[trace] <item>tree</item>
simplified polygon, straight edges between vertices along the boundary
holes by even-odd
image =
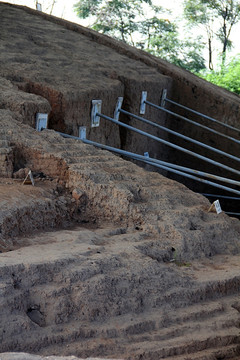
[[[208,81],[235,93],[240,94],[240,55],[238,55],[232,59],[229,63],[230,64],[222,65],[222,63],[217,71],[205,72],[198,74],[200,76]]]
[[[109,1],[105,0],[80,0],[74,7],[79,17],[84,18],[92,18],[93,20],[91,27],[98,32],[104,33],[121,40],[132,45],[140,48],[180,66],[192,71],[199,71],[205,67],[204,60],[200,53],[202,48],[200,42],[188,41],[183,42],[179,40],[177,26],[165,18],[160,18],[168,11],[159,6],[154,6],[150,0],[113,0]],[[146,18],[146,13],[151,15]]]
[[[221,53],[222,63],[224,63],[226,56],[227,50],[232,48],[232,44],[230,37],[232,28],[240,19],[240,5],[239,1],[235,0],[184,0],[184,13],[185,17],[188,21],[191,26],[196,26],[203,27],[207,35],[209,58],[208,63],[209,69],[213,70],[212,57],[213,50],[212,48],[212,44],[214,36],[220,41],[222,45],[222,49]]]
[[[203,48],[203,44],[200,38],[196,40],[191,39],[185,40],[180,40],[177,25],[166,19],[160,19],[155,16],[155,17],[149,19],[142,22],[139,30],[143,37],[143,43],[140,44],[142,48],[156,56],[158,56],[174,64],[193,72],[198,72],[203,69],[205,69],[205,61],[201,53]]]
[[[95,30],[99,32],[107,34],[128,43],[135,44],[133,36],[134,32],[138,30],[138,19],[142,17],[144,13],[143,4],[149,4],[151,7],[151,0],[112,0],[108,1],[104,0],[82,0],[74,5],[75,10],[79,17],[85,19],[91,16],[94,16],[94,20],[91,27]]]

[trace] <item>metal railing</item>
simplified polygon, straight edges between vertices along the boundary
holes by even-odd
[[[183,109],[188,111],[201,117],[211,121],[229,129],[236,131],[240,134],[240,129],[237,128],[222,122],[213,118],[202,113],[192,109],[188,107],[174,101],[168,98],[167,97],[167,91],[168,90],[164,89],[162,94],[161,105],[163,107],[165,106],[165,102],[171,103],[172,104]]]
[[[101,113],[102,100],[92,100],[91,121],[91,127],[96,127],[100,125],[100,119],[106,120],[158,142],[213,165],[218,168],[228,171],[236,175],[240,176],[240,170],[236,169],[232,167],[190,150],[159,137],[122,122],[118,120],[120,114],[126,115],[149,125],[155,128],[159,129],[205,149],[231,160],[240,163],[240,158],[232,154],[226,152],[182,134],[157,123],[149,120],[143,117],[122,109],[123,98],[119,96],[113,118]],[[60,135],[80,140],[84,143],[95,146],[102,149],[107,150],[128,158],[139,161],[154,167],[204,184],[213,187],[235,194],[239,197],[221,195],[205,194],[201,194],[207,197],[231,199],[235,199],[240,200],[240,191],[236,187],[240,187],[240,181],[225,177],[194,169],[153,158],[148,155],[146,156],[127,151],[86,139],[86,128],[80,126],[79,137],[74,136],[63,133],[59,133]],[[142,92],[141,104],[140,109],[140,114],[144,114],[147,105],[165,112],[178,118],[200,127],[219,136],[223,137],[240,145],[240,140],[236,139],[178,114],[164,108],[165,101],[203,117],[213,122],[219,123],[225,127],[240,133],[240,130],[198,112],[175,102],[167,98],[165,90],[161,102],[161,106],[154,104],[147,100],[147,92]],[[240,216],[240,213],[230,212],[226,211],[227,214]],[[223,185],[224,182],[228,185]]]
[[[123,101],[123,97],[119,97],[118,100],[116,108],[114,114],[114,118],[115,120],[119,120],[119,114],[122,113],[126,115],[130,116],[138,120],[153,126],[164,131],[188,141],[195,144],[217,153],[220,155],[227,157],[240,163],[240,158],[237,157],[231,154],[225,152],[219,149],[213,147],[201,142],[177,132],[151,121],[147,119],[134,114],[120,108]]]
[[[238,140],[234,138],[215,130],[199,123],[186,117],[176,113],[167,109],[162,106],[157,105],[147,100],[147,92],[143,90],[142,95],[140,109],[140,114],[144,114],[145,112],[145,105],[148,105],[154,108],[165,112],[175,117],[180,119],[197,126],[214,134],[220,136],[238,144],[240,144],[240,140]]]
[[[58,132],[61,136],[78,140],[81,140],[83,143],[95,146],[102,149],[107,150],[132,159],[140,161],[152,166],[183,176],[214,187],[233,193],[240,195],[240,191],[236,190],[232,188],[221,185],[212,181],[209,181],[179,170],[180,166],[166,162],[165,162],[141,155],[120,149],[106,145],[82,138],[70,135],[64,133]],[[187,171],[195,173],[200,173],[192,169],[185,168]],[[208,173],[202,173],[202,176],[206,175]],[[211,176],[214,178],[214,175],[208,174]],[[221,178],[222,182],[224,178]],[[235,182],[238,184],[239,186],[239,182]]]
[[[124,123],[120,122],[120,121],[105,115],[101,113],[101,101],[93,100],[92,105],[91,121],[92,127],[97,127],[100,123],[100,118],[104,119],[132,131],[152,139],[156,141],[180,151],[204,161],[228,171],[238,175],[240,175],[240,171],[221,163],[199,154],[177,145],[156,136],[146,132]],[[115,110],[115,117],[117,117],[117,112],[120,112],[120,103],[119,98]],[[131,113],[128,113],[130,115],[137,116]]]

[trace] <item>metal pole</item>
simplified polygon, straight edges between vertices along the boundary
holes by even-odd
[[[164,166],[162,165],[152,163],[152,162],[146,159],[142,161],[150,165],[152,165],[158,168],[161,168],[168,171],[197,181],[202,183],[210,185],[221,189],[224,190],[235,193],[236,194],[240,194],[240,191],[227,187],[223,185],[218,184],[211,181],[199,178],[193,175],[188,174],[177,170],[173,168]],[[137,159],[136,157],[135,159]]]
[[[162,161],[157,159],[151,158],[147,158],[148,161],[152,163],[150,164],[157,164],[169,166],[169,167],[190,173],[196,175],[202,176],[208,178],[223,182],[238,186],[240,186],[240,182],[238,181],[222,177],[208,173],[197,170],[192,169],[178,165]]]
[[[174,164],[150,157],[146,159],[146,157],[142,155],[137,154],[123,150],[112,147],[106,145],[102,145],[102,147],[104,146],[107,150],[112,151],[114,151],[122,155],[124,155],[135,156],[136,160],[143,161],[148,161],[150,165],[154,166],[156,164],[163,165],[182,171],[195,175],[197,175],[212,179],[223,182],[238,186],[240,186],[240,182],[238,181],[215,175],[197,170],[192,169],[182,166]],[[79,140],[80,139],[84,141],[91,141],[77,137],[63,133],[58,132],[61,136]]]
[[[207,149],[215,152],[219,154],[227,157],[238,162],[240,162],[240,158],[237,157],[215,148],[205,144],[201,142],[181,134],[165,127],[151,121],[147,119],[134,114],[122,109],[119,109],[119,112],[128,115],[145,123],[149,124],[158,128],[174,135],[188,141],[198,145]]]
[[[214,165],[229,171],[238,175],[240,175],[240,171],[234,169],[225,165],[208,158],[181,147],[177,145],[171,143],[167,141],[150,134],[126,124],[116,120],[108,116],[104,115],[100,113],[96,113],[96,115],[102,118],[133,131],[157,141],[169,146],[173,148],[181,151],[205,161],[210,163]]]
[[[144,156],[143,156],[129,152],[112,147],[98,143],[95,142],[90,140],[85,139],[81,139],[78,137],[58,132],[61,136],[78,140],[80,140],[84,143],[91,145],[110,151],[132,158],[143,161],[144,162],[149,163],[154,166],[165,170],[171,172],[175,173],[182,176],[210,185],[227,191],[235,193],[239,195],[240,195],[240,191],[215,183],[211,181],[205,180],[197,177],[177,170],[163,165],[158,164],[154,164],[150,161]],[[101,114],[99,115],[97,116],[101,116]]]
[[[240,213],[228,212],[223,211],[228,215],[233,215],[240,216]]]
[[[132,154],[135,155],[133,157],[131,153],[127,152],[126,151],[114,148],[91,141],[89,140],[83,139],[80,141],[82,141],[87,144],[93,145],[100,148],[118,153],[125,156],[139,160],[154,166],[173,173],[195,180],[199,182],[207,184],[212,186],[215,187],[240,195],[240,191],[231,188],[215,183],[214,182],[199,178],[193,175],[188,174],[169,167],[162,165],[156,164],[152,165],[154,164],[146,159],[148,158],[142,156],[140,160],[140,156],[135,156],[136,154]],[[80,140],[79,137],[78,140]]]
[[[213,118],[201,113],[197,111],[180,104],[167,98],[164,98],[164,101],[168,102],[186,110],[187,110],[195,114],[212,121],[217,123],[230,129],[238,132],[239,133],[240,133],[240,129],[239,129],[227,124]]]
[[[219,195],[212,194],[202,193],[201,195],[208,197],[220,198],[232,200],[240,200],[240,197],[233,197],[229,196]]]
[[[238,144],[240,144],[240,141],[236,139],[221,133],[201,124],[198,123],[185,117],[175,113],[162,107],[152,103],[146,100],[145,103],[159,110],[161,110],[169,114],[186,121],[197,126],[202,128],[208,131],[223,137],[227,139],[237,143]]]

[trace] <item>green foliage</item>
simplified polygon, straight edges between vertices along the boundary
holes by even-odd
[[[200,76],[208,81],[213,83],[230,91],[235,93],[240,94],[240,55],[238,55],[231,60],[229,64],[225,65],[221,65],[219,69],[217,71],[205,72],[199,74],[199,77]]]
[[[206,68],[204,59],[201,53],[204,45],[199,38],[198,41],[189,39],[187,40],[180,40],[178,34],[177,30],[176,28],[171,31],[165,29],[165,31],[160,31],[154,34],[150,40],[147,48],[146,49],[147,51],[168,61],[176,65],[193,72],[198,72]]]
[[[92,18],[93,22],[91,27],[98,32],[104,33],[147,51],[166,60],[191,71],[199,71],[205,68],[204,60],[201,54],[203,45],[199,40],[194,42],[193,40],[181,41],[179,38],[177,26],[166,18],[161,17],[168,12],[159,6],[154,6],[151,0],[80,0],[75,6],[75,10],[80,18]],[[145,13],[150,13],[152,17],[146,17]]]
[[[222,49],[221,54],[222,58],[222,62],[224,62],[226,58],[226,54],[227,50],[231,49],[232,45],[230,38],[231,31],[233,26],[240,20],[240,4],[238,0],[184,0],[184,15],[188,22],[190,26],[203,26],[206,32],[208,40],[209,60],[209,68],[212,69],[212,41],[214,36],[222,45]]]
[[[92,1],[86,0],[82,0],[80,1],[74,5],[74,9],[79,17],[85,19],[92,15],[92,14],[96,13],[97,10],[102,1],[100,0],[90,0]]]
[[[130,43],[134,46],[133,33],[138,30],[138,21],[137,19],[142,17],[144,13],[143,7],[143,3],[151,5],[151,0],[109,0],[111,1],[103,0],[80,0],[74,7],[75,10],[79,17],[84,18],[84,19],[92,16],[94,17],[94,21],[91,27],[95,30],[99,32],[107,34],[113,37],[121,39],[122,41]]]
[[[192,0],[185,0],[184,5],[184,14],[185,18],[189,21],[190,24],[195,25],[200,24],[204,24],[202,25],[208,24],[211,17],[211,15],[207,6],[208,5],[203,2],[205,1],[197,0],[198,1]]]
[[[190,71],[197,72],[205,68],[205,61],[201,54],[204,45],[202,43],[200,38],[194,41],[190,39],[186,40],[180,40],[177,25],[166,19],[160,19],[156,16],[142,22],[139,31],[143,35],[141,47],[152,54],[160,57],[174,64]]]

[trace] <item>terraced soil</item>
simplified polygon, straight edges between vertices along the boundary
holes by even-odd
[[[224,214],[209,213],[209,201],[185,187],[156,173],[149,172],[112,154],[74,140],[64,139],[52,131],[37,132],[29,127],[23,127],[12,118],[10,123],[3,116],[1,123],[7,129],[8,140],[13,152],[18,148],[18,158],[24,159],[24,168],[32,169],[34,174],[44,173],[43,179],[36,178],[36,186],[22,185],[20,179],[2,179],[0,186],[1,200],[1,250],[0,258],[1,300],[0,310],[1,320],[1,352],[26,352],[41,355],[73,355],[84,358],[93,356],[120,359],[221,359],[237,359],[239,355],[239,287],[240,283],[239,266],[239,221]]]
[[[89,126],[92,98],[104,98],[103,112],[112,115],[117,97],[124,95],[124,107],[134,112],[138,111],[141,91],[146,89],[152,101],[157,103],[162,89],[167,88],[175,100],[190,102],[209,111],[210,116],[220,112],[223,120],[235,126],[238,120],[239,98],[157,58],[71,23],[28,9],[0,3],[0,45],[1,49],[0,70],[0,360],[34,360],[61,359],[94,358],[136,360],[219,360],[240,358],[239,312],[240,266],[240,221],[234,218],[208,211],[211,205],[208,200],[183,185],[155,172],[148,171],[120,157],[73,139],[62,138],[55,130],[77,135],[79,126]],[[101,122],[101,129],[88,129],[86,138],[141,153],[150,148],[153,155],[165,159],[171,156],[167,149],[120,130],[114,125]],[[34,131],[36,112],[49,113],[49,130]],[[174,128],[170,119],[149,110],[148,117]],[[23,185],[23,181],[30,169],[36,185]],[[192,132],[193,136],[205,138],[206,134]],[[227,140],[222,149],[228,149],[232,145]],[[133,125],[134,121],[126,117],[122,120]],[[238,155],[239,151],[236,145],[232,151]],[[175,161],[180,154],[171,153]],[[218,140],[209,137],[210,144]]]

